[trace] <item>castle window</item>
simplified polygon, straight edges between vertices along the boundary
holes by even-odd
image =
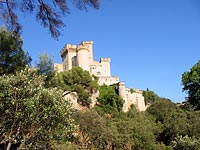
[[[72,56],[72,66],[77,66],[77,62],[76,64],[77,59],[75,55],[73,58]]]
[[[97,75],[100,75],[101,74],[99,70],[97,73]]]

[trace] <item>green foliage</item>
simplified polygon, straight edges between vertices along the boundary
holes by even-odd
[[[48,87],[56,87],[55,80],[54,82],[55,78],[55,73],[53,63],[53,57],[47,55],[49,54],[45,53],[41,53],[39,56],[39,60],[40,61],[36,62],[36,68],[37,68],[40,75],[42,75],[46,76],[45,81],[45,85],[43,86]]]
[[[79,67],[73,67],[71,70],[64,72],[59,73],[57,76],[57,85],[61,87],[64,91],[72,92],[76,92],[78,96],[78,101],[81,105],[89,107],[91,102],[90,96],[97,91],[98,87],[98,80],[90,75],[88,71],[85,71]]]
[[[160,125],[156,123],[154,118],[146,113],[138,113],[133,116],[127,117],[126,113],[119,112],[118,115],[113,116],[108,114],[101,116],[93,110],[94,111],[81,112],[77,112],[74,116],[74,118],[79,125],[79,137],[76,143],[79,147],[79,149],[114,149],[121,150],[138,149],[155,150],[166,149],[165,145],[156,141],[156,137],[161,131]]]
[[[166,99],[162,99],[152,104],[147,110],[147,111],[155,117],[157,122],[161,122],[163,125],[163,132],[159,135],[158,140],[159,141],[161,141],[167,145],[169,145],[170,141],[174,139],[178,134],[181,135],[186,135],[188,130],[186,125],[187,123],[187,115],[183,110],[178,107],[173,103],[170,101]]]
[[[187,112],[187,125],[186,123],[187,129],[187,135],[191,137],[195,136],[196,138],[200,139],[200,111],[189,111],[191,112]]]
[[[156,135],[160,133],[161,132],[160,127],[155,121],[154,118],[145,113],[138,113],[133,116],[129,116],[128,114],[128,117],[122,115],[111,118],[108,124],[108,128],[110,129],[112,134],[111,143],[111,147],[114,149],[138,149],[154,150],[158,148],[156,147],[165,147],[164,145],[156,142]]]
[[[44,88],[44,77],[39,75],[38,74],[37,70],[26,68],[20,72],[16,72],[16,75],[6,75],[0,76],[0,115],[1,113],[0,122],[0,143],[4,145],[9,149],[10,146],[15,145],[19,145],[18,149],[51,149],[55,145],[59,143],[63,143],[69,140],[72,136],[73,131],[74,127],[73,119],[71,117],[71,112],[72,112],[70,104],[62,98],[63,91],[59,90],[55,88]]]
[[[175,137],[176,138],[172,141],[171,141],[170,145],[173,149],[174,150],[200,150],[200,142],[197,138],[193,137],[190,137],[186,135],[187,136],[180,136],[182,135]]]
[[[41,53],[39,56],[39,62],[36,63],[36,67],[38,70],[40,75],[47,75],[51,73],[51,71],[52,73],[54,69],[53,66],[53,57],[48,56],[48,54],[46,53]]]
[[[29,65],[31,61],[31,59],[29,55],[23,51],[22,46],[23,46],[23,42],[21,38],[14,32],[8,32],[4,27],[0,28],[0,75],[6,74],[13,73],[16,71],[20,71],[22,69],[26,67],[26,65]]]
[[[194,65],[190,70],[190,71],[185,72],[182,74],[182,78],[183,92],[184,90],[187,94],[188,92],[188,102],[192,104],[193,105],[195,109],[200,109],[200,61],[198,61],[197,64]]]
[[[146,105],[151,104],[156,101],[157,101],[161,98],[159,96],[152,91],[147,88],[147,90],[145,91],[143,91],[143,97],[144,95],[145,103]]]
[[[100,108],[96,108],[100,110],[101,110],[106,113],[118,112],[122,110],[123,105],[124,101],[123,100],[116,92],[116,85],[109,86],[105,85],[103,85],[99,87],[99,96],[97,100],[98,102],[98,107]]]
[[[88,111],[84,112],[77,112],[74,116],[75,121],[79,124],[79,132],[78,136],[79,138],[76,143],[79,145],[79,149],[91,149],[95,148],[98,149],[106,149],[106,147],[108,144],[110,135],[110,131],[107,127],[106,124],[107,120],[99,115],[98,114],[97,112],[93,111]]]

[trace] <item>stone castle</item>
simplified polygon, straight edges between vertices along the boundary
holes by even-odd
[[[142,91],[137,89],[130,89],[126,87],[124,82],[120,82],[119,77],[113,76],[111,76],[110,63],[111,62],[110,58],[100,58],[100,61],[98,62],[93,59],[93,41],[84,41],[78,45],[76,45],[66,44],[64,48],[61,51],[62,63],[60,64],[56,63],[54,64],[54,68],[56,72],[68,71],[68,70],[72,69],[73,66],[77,66],[82,68],[83,70],[87,70],[92,76],[92,74],[98,77],[99,79],[98,81],[100,86],[104,84],[108,85],[117,84],[118,86],[118,91],[119,95],[123,98],[125,102],[124,101],[123,111],[128,111],[128,110],[133,103],[139,111],[143,111],[146,109],[143,94],[142,96]]]

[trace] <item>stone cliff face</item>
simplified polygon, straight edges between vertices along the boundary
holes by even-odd
[[[73,66],[77,66],[82,68],[83,69],[88,71],[91,75],[96,75],[99,79],[99,85],[104,85],[102,84],[110,85],[118,83],[118,90],[119,96],[123,98],[125,103],[124,102],[123,111],[128,111],[128,110],[133,103],[139,111],[144,111],[146,108],[144,98],[142,94],[142,91],[137,89],[133,90],[126,87],[124,82],[120,82],[119,77],[115,77],[111,76],[110,64],[111,60],[110,58],[101,58],[99,62],[93,60],[93,41],[84,41],[77,45],[66,44],[64,48],[61,51],[62,62],[63,63],[59,64],[58,63],[54,64],[54,70],[58,72],[66,71],[71,69]],[[77,102],[77,97],[76,93],[70,93],[65,96],[66,99],[70,99],[72,102],[73,106],[77,109],[81,109],[82,107]],[[93,107],[96,103],[99,93],[97,92],[91,96],[92,102],[91,107]]]
[[[71,102],[73,108],[78,110],[82,110],[86,108],[84,107],[77,102],[78,97],[76,92],[70,92],[72,93],[65,92],[64,95],[65,95],[64,98],[69,101]],[[99,95],[99,91],[95,92],[97,93],[92,94],[90,98],[91,98],[91,102],[92,100],[91,104],[89,108],[90,108],[94,107],[97,101],[97,99]],[[65,94],[66,93],[68,94]]]

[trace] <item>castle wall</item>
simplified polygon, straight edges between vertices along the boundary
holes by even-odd
[[[142,94],[143,92],[137,89],[133,90],[132,90],[128,88],[126,88],[127,104],[127,108],[124,109],[128,110],[128,107],[129,109],[131,105],[134,104],[138,110],[142,111],[146,110],[145,102],[144,100],[144,96]]]
[[[119,81],[119,77],[99,77],[98,84],[101,85],[105,84],[108,85],[117,84]]]
[[[122,108],[124,112],[127,112],[132,104],[134,104],[139,111],[144,111],[146,108],[143,95],[142,96],[142,91],[135,89],[137,90],[132,90],[128,88],[125,87],[125,83],[123,82],[119,82],[118,87],[119,92],[119,96],[123,98],[124,99],[124,103],[123,108]]]
[[[91,65],[90,63],[90,73],[96,76],[101,77],[111,77],[110,64],[110,58],[102,58],[101,57],[100,62],[93,61]]]

